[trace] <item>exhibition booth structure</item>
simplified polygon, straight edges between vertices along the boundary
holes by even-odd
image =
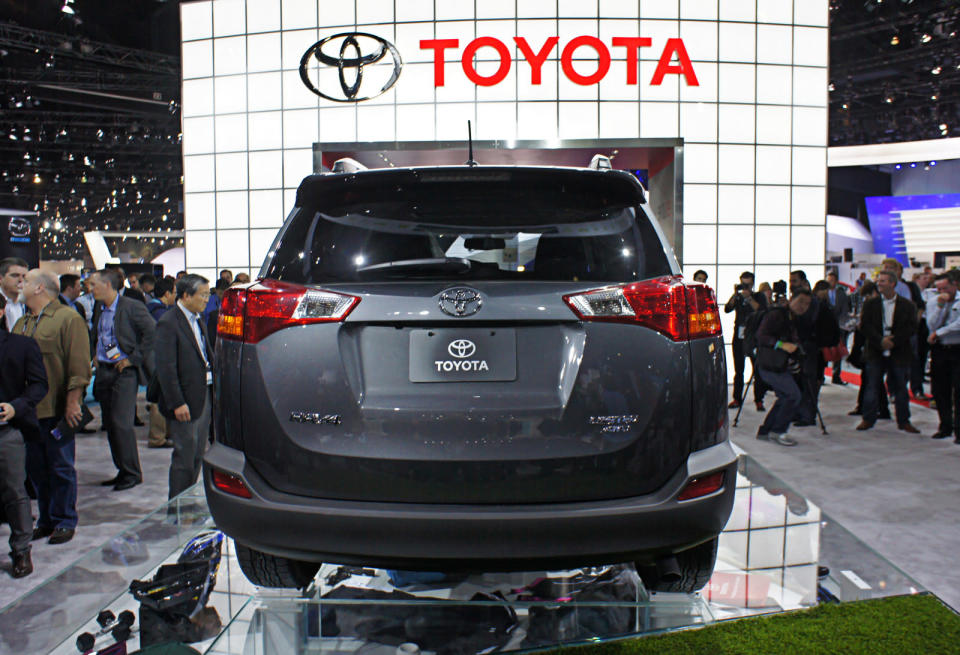
[[[667,205],[673,242],[688,279],[697,268],[708,271],[710,284],[725,298],[743,270],[755,270],[758,280],[783,280],[792,269],[822,270],[825,259],[828,67],[828,2],[824,0],[639,0],[635,2],[549,0],[420,2],[413,0],[332,3],[314,0],[220,0],[182,3],[183,129],[186,268],[214,279],[218,269],[244,270],[256,275],[306,175],[324,171],[325,152],[372,152],[375,167],[416,165],[467,160],[467,121],[471,122],[478,164],[507,160],[519,164],[554,162],[585,167],[596,152],[610,157],[613,167],[637,171],[649,189],[655,211]],[[666,146],[674,149],[671,185],[657,186],[623,154],[631,149]],[[723,315],[725,334],[731,334],[733,315]],[[572,142],[584,157],[567,157]]]
[[[192,487],[23,597],[0,609],[0,650],[25,654],[101,651],[120,642],[128,652],[157,643],[186,642],[203,654],[369,653],[521,652],[571,644],[600,642],[695,627],[729,619],[801,609],[823,603],[920,593],[922,587],[749,457],[742,454],[738,464],[734,510],[720,538],[717,567],[706,589],[696,594],[648,593],[631,564],[562,571],[472,574],[417,573],[325,564],[311,585],[302,591],[253,588],[240,571],[232,541],[218,532],[206,507],[202,486]]]

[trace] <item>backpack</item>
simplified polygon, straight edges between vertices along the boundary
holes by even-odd
[[[785,308],[778,305],[766,306],[750,314],[744,326],[744,352],[748,357],[755,358],[757,355],[757,332],[763,320],[769,312]]]

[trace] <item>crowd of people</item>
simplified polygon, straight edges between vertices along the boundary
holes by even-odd
[[[197,482],[213,414],[213,351],[220,295],[233,284],[250,283],[249,275],[222,270],[213,290],[205,277],[180,271],[175,278],[124,273],[120,268],[101,269],[83,277],[29,268],[22,259],[0,259],[0,507],[11,529],[12,576],[21,578],[33,572],[30,541],[45,539],[51,544],[64,544],[74,537],[78,522],[74,434],[86,431],[93,414],[83,404],[91,378],[116,473],[101,483],[120,493],[141,484],[143,478],[134,427],[142,424],[136,410],[139,387],[146,386],[149,405],[149,448],[172,448],[167,497],[172,498]],[[734,314],[732,408],[739,409],[745,400],[745,362],[753,361],[752,401],[758,411],[765,411],[765,395],[772,391],[777,398],[758,429],[757,438],[790,447],[798,444],[788,433],[791,426],[813,426],[818,413],[818,396],[829,364],[834,384],[846,384],[841,376],[844,358],[863,372],[855,415],[862,417],[856,430],[870,430],[878,419],[890,418],[888,396],[892,398],[898,429],[914,434],[920,432],[910,421],[910,398],[929,400],[922,390],[929,356],[933,402],[941,420],[934,439],[960,438],[960,270],[934,275],[927,270],[908,282],[902,279],[902,266],[888,258],[873,281],[863,277],[849,295],[833,270],[812,286],[803,270],[791,271],[789,282],[755,284],[755,274],[746,270],[723,309]],[[34,525],[29,497],[32,492],[38,502],[38,516]],[[697,270],[694,280],[707,283],[707,272]]]
[[[125,274],[121,268],[100,269],[83,278],[72,274],[57,275],[41,269],[32,269],[20,258],[0,259],[0,444],[0,509],[10,526],[11,574],[16,578],[32,574],[31,542],[42,538],[55,545],[73,540],[78,525],[75,433],[94,431],[86,426],[94,416],[83,402],[91,379],[116,474],[100,483],[120,493],[142,483],[143,477],[134,426],[143,425],[136,413],[138,389],[146,385],[150,403],[150,447],[172,448],[169,475],[169,499],[198,481],[202,454],[208,441],[213,404],[213,351],[220,294],[233,284],[249,283],[249,275],[223,270],[212,293],[207,278],[185,272],[159,279],[150,274]],[[36,524],[31,512],[30,495],[38,500]]]
[[[738,409],[745,400],[744,385],[745,362],[749,357],[753,365],[753,401],[758,411],[765,411],[764,394],[773,390],[777,399],[758,430],[757,438],[788,447],[798,443],[789,433],[790,426],[813,426],[818,412],[818,396],[829,365],[833,384],[844,385],[842,367],[844,359],[861,370],[861,384],[856,408],[850,414],[862,417],[855,430],[869,431],[879,419],[891,419],[888,398],[892,399],[898,429],[914,435],[920,432],[910,421],[910,399],[929,401],[939,414],[939,429],[931,436],[935,439],[953,438],[960,445],[960,298],[956,295],[960,284],[960,269],[935,275],[928,269],[908,281],[903,280],[903,267],[896,259],[885,259],[874,281],[862,275],[855,290],[849,295],[833,270],[811,287],[804,270],[791,271],[788,292],[786,283],[762,284],[754,291],[754,274],[745,271],[724,308],[727,313],[735,312],[733,341],[733,399],[729,407]],[[924,381],[929,357],[932,397],[924,393]],[[706,272],[697,271],[701,281],[706,281]],[[847,347],[852,332],[852,348]]]

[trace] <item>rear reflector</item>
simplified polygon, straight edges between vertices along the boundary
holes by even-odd
[[[724,474],[723,470],[703,477],[692,479],[681,492],[677,498],[680,501],[689,500],[705,496],[713,493],[723,488]]]
[[[709,287],[701,284],[684,285],[679,276],[666,276],[631,284],[615,286],[564,296],[564,300],[581,320],[629,323],[640,325],[656,330],[676,341],[719,335],[721,330],[720,321],[715,295]]]
[[[256,343],[274,332],[290,326],[326,322],[338,322],[343,320],[360,301],[359,297],[271,280],[264,280],[246,288],[231,288],[225,293],[218,318],[218,335],[227,339]]]
[[[215,488],[226,493],[247,499],[252,498],[252,494],[241,478],[215,469],[212,472],[212,482]]]

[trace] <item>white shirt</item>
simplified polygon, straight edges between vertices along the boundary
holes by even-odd
[[[11,299],[4,294],[7,302],[4,308],[4,319],[5,317],[8,332],[12,332],[14,326],[18,319],[26,312],[23,304],[17,302],[17,297]]]
[[[883,306],[883,333],[884,337],[892,335],[892,328],[897,297],[896,295],[890,299],[882,298]],[[890,356],[890,350],[884,350],[882,354],[886,357]]]
[[[926,319],[931,333],[935,332],[939,343],[943,345],[960,345],[960,292],[952,300],[940,306],[936,295],[927,300],[927,315]]]
[[[191,326],[198,347],[202,355],[206,370],[206,381],[207,385],[213,384],[212,371],[206,353],[205,344],[199,324],[199,316],[189,310],[178,300],[177,305],[187,319]]]

